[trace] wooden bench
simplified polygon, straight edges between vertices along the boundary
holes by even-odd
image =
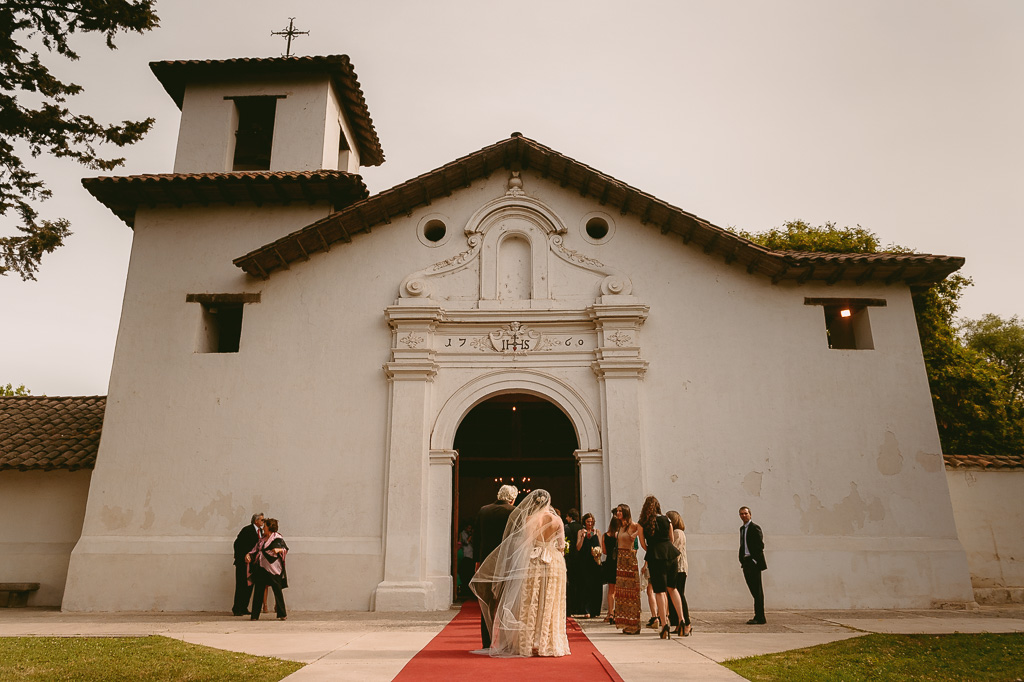
[[[7,607],[26,607],[29,595],[31,592],[39,590],[41,583],[0,583],[0,593],[7,592],[8,596],[6,603],[1,605]]]

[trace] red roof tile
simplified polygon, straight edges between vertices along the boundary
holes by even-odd
[[[152,206],[229,203],[282,204],[305,202],[330,201],[337,210],[369,195],[361,176],[338,170],[315,170],[311,171],[240,171],[215,173],[167,174],[85,178],[81,182],[89,192],[130,226],[134,226],[135,212],[140,205]]]
[[[246,77],[254,75],[289,75],[307,73],[325,73],[331,77],[358,142],[361,163],[365,166],[377,166],[384,162],[384,155],[357,77],[347,55],[313,56],[265,58],[239,58],[223,60],[182,60],[150,62],[150,68],[180,109],[182,105],[186,86],[189,82]]]
[[[106,396],[60,397],[17,396],[13,397],[0,397],[0,470],[16,470],[90,469],[94,466],[100,438],[106,401]]]
[[[970,469],[1001,470],[1024,469],[1024,454],[1008,455],[948,455],[944,455],[946,469]]]

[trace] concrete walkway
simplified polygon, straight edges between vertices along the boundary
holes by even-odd
[[[0,636],[124,636],[161,635],[220,649],[284,658],[309,664],[287,679],[294,682],[330,680],[373,682],[391,680],[411,658],[453,618],[457,610],[429,613],[292,613],[284,623],[270,617],[257,622],[215,613],[164,614],[136,613],[66,614],[49,608],[0,609]],[[743,679],[717,663],[723,660],[806,647],[876,632],[893,633],[1024,632],[1024,604],[965,611],[908,610],[862,611],[799,611],[769,612],[767,626],[746,626],[747,612],[692,612],[694,636],[661,641],[651,628],[638,636],[626,636],[598,619],[580,621],[585,633],[627,682],[692,679],[710,681]],[[457,671],[452,671],[452,680],[458,680]]]

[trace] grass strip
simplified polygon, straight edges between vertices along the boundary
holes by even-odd
[[[957,634],[936,635],[905,635],[873,634],[802,649],[725,661],[723,665],[749,680],[757,682],[779,680],[790,682],[850,682],[886,680],[899,680],[903,682],[948,682],[961,681],[980,682],[1024,679],[1024,633],[1002,634]]]
[[[219,650],[160,636],[139,637],[0,637],[0,680],[73,680],[80,682],[123,680],[168,680],[198,682],[238,679],[248,682],[275,682],[303,667],[302,663]]]

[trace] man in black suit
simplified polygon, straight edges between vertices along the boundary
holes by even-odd
[[[252,516],[251,523],[240,530],[233,544],[233,548],[235,571],[235,589],[232,615],[237,616],[250,614],[249,604],[253,588],[247,581],[247,566],[244,558],[255,546],[260,540],[264,523],[264,514],[258,513]]]
[[[767,569],[764,554],[764,542],[762,530],[759,526],[751,521],[751,513],[749,507],[744,506],[739,509],[739,515],[743,523],[740,530],[739,559],[746,583],[754,599],[754,617],[746,623],[750,625],[761,625],[766,624],[764,609],[764,599],[761,572]]]
[[[572,616],[585,613],[586,609],[583,605],[580,597],[581,589],[581,583],[579,555],[576,545],[579,532],[585,527],[580,523],[579,511],[572,507],[565,515],[565,536],[569,544],[569,549],[566,557],[567,575],[566,602],[566,614]]]
[[[514,485],[504,485],[498,490],[496,502],[482,506],[479,511],[472,542],[477,570],[481,564],[502,542],[508,520],[514,508],[512,503],[516,498],[518,491]],[[481,616],[481,628],[482,650],[490,649],[491,643],[490,636],[483,613]]]

